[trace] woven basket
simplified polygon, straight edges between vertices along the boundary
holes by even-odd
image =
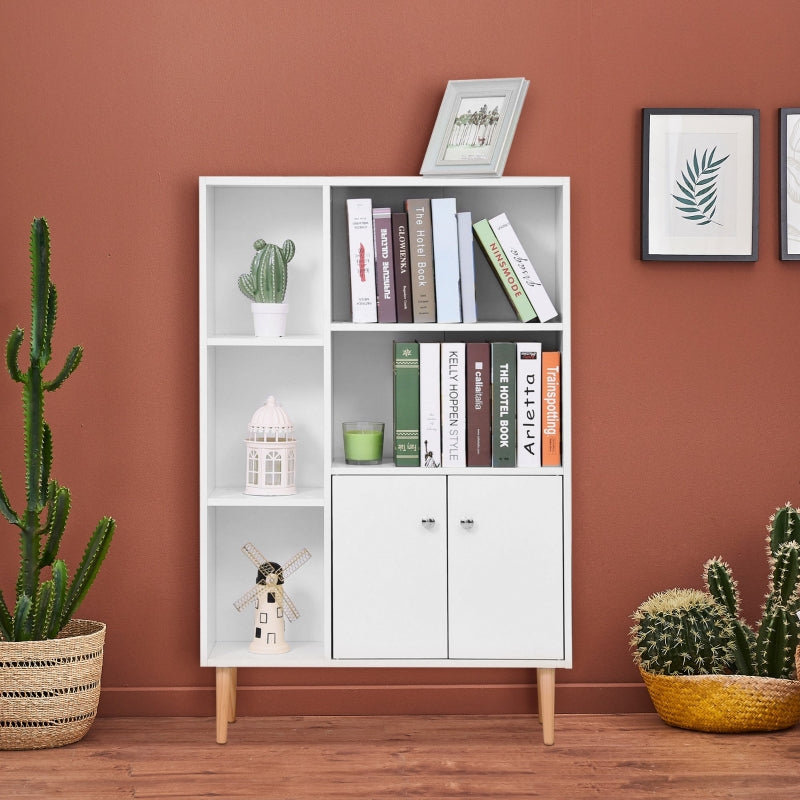
[[[55,640],[12,642],[0,641],[0,750],[20,750],[56,747],[76,742],[85,735],[95,718],[99,701],[105,624],[86,620],[71,620]]]
[[[693,675],[687,676],[661,675],[639,669],[659,717],[666,723],[676,727],[708,732],[729,733],[756,731],[774,731],[791,727],[800,721],[800,681],[743,675]],[[800,666],[800,646],[795,657]]]

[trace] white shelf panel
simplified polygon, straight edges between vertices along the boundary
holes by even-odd
[[[246,494],[241,487],[221,487],[213,490],[210,494],[208,500],[208,506],[250,507],[257,506],[269,507],[282,506],[311,506],[322,507],[324,503],[324,495],[322,487],[298,487],[295,495],[258,496]]]
[[[534,476],[555,475],[564,475],[563,467],[522,468],[518,467],[510,468],[484,467],[443,468],[407,467],[396,467],[391,459],[384,459],[383,464],[362,466],[346,464],[343,460],[334,462],[331,469],[331,474],[372,475],[428,475],[433,476],[440,475],[465,475],[469,476],[482,475],[530,475]]]
[[[224,335],[222,336],[212,336],[207,339],[207,346],[214,347],[323,347],[324,343],[323,337],[319,336],[260,337],[241,335]]]
[[[412,323],[408,324],[394,323],[359,323],[337,322],[331,324],[331,331],[336,332],[364,333],[377,332],[402,332],[415,333],[424,331],[437,333],[448,332],[466,333],[477,332],[495,332],[502,331],[505,336],[517,332],[521,333],[562,332],[564,328],[563,323],[513,323],[498,321],[496,322],[461,323]]]

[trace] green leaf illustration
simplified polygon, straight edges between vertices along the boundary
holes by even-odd
[[[683,218],[694,222],[700,226],[711,224],[722,225],[713,218],[717,208],[717,178],[722,164],[728,159],[729,155],[715,160],[716,146],[710,150],[706,149],[700,157],[696,148],[692,157],[687,160],[685,167],[676,183],[679,193],[671,196],[679,203],[674,207],[682,214]]]

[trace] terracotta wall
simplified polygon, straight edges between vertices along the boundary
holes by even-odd
[[[0,276],[0,334],[27,320],[27,234],[33,215],[48,216],[54,239],[54,278],[61,293],[57,354],[79,341],[86,346],[85,363],[48,406],[56,438],[56,475],[75,492],[70,557],[75,561],[85,531],[105,512],[117,516],[120,531],[83,614],[109,623],[101,714],[211,714],[213,673],[198,667],[197,176],[204,174],[417,174],[447,79],[526,75],[531,85],[505,172],[510,175],[572,176],[575,459],[574,536],[574,670],[559,674],[558,711],[646,710],[647,701],[627,651],[628,614],[648,593],[675,585],[698,585],[703,560],[720,553],[735,566],[750,617],[756,613],[767,575],[762,538],[768,513],[787,499],[800,502],[798,462],[800,267],[778,260],[778,108],[798,105],[796,31],[800,14],[794,0],[675,0],[665,3],[636,0],[406,0],[402,3],[240,0],[30,1],[0,3]],[[640,109],[644,107],[753,107],[761,109],[761,254],[757,263],[642,263],[639,254]],[[526,670],[278,671],[243,674],[242,712],[530,711],[534,703]],[[20,404],[16,385],[0,382],[0,466],[11,493],[21,492]],[[3,550],[0,573],[7,594],[11,587],[10,553]]]

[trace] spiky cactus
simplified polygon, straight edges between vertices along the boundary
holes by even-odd
[[[794,658],[798,640],[798,620],[797,613],[800,608],[800,513],[788,502],[771,516],[767,528],[767,550],[771,573],[770,581],[761,619],[756,631],[741,618],[737,588],[730,566],[719,558],[712,558],[703,566],[704,580],[709,593],[731,618],[736,638],[736,671],[742,674],[781,678],[794,677]]]
[[[19,356],[25,333],[19,326],[11,333],[6,345],[6,364],[13,380],[22,384],[26,478],[26,503],[24,511],[18,513],[13,509],[0,478],[0,514],[20,531],[20,564],[16,588],[16,604],[11,612],[0,590],[0,639],[15,641],[54,638],[72,617],[94,580],[110,545],[116,522],[108,516],[102,519],[91,536],[76,572],[70,580],[66,563],[57,557],[69,514],[71,499],[70,491],[50,478],[53,453],[52,431],[44,418],[45,393],[57,390],[79,365],[84,350],[78,345],[70,351],[60,371],[49,381],[42,376],[52,356],[51,345],[57,310],[57,292],[50,279],[50,236],[46,220],[37,217],[32,224],[30,240],[32,311],[29,367],[23,372],[19,365]]]
[[[294,256],[295,248],[293,241],[287,239],[281,248],[274,244],[268,244],[262,239],[258,239],[253,245],[256,251],[251,263],[250,273],[243,273],[238,280],[238,285],[243,294],[248,297],[251,301],[259,303],[283,303],[287,285],[287,266]]]
[[[734,660],[733,630],[729,616],[707,593],[692,589],[672,589],[653,595],[640,605],[631,617],[636,621],[630,632],[630,641],[635,660],[645,671],[660,674],[688,675],[697,674],[718,674],[730,671]]]

